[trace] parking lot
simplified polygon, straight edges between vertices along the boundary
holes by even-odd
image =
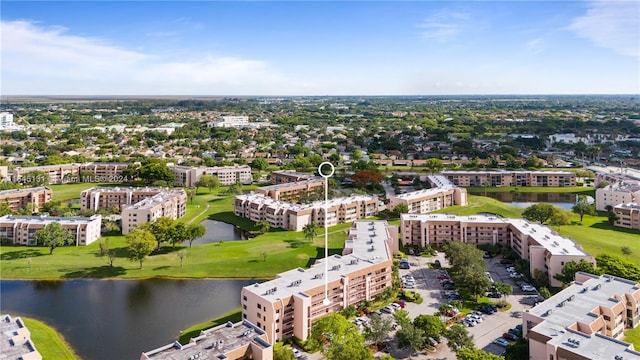
[[[495,354],[503,354],[506,348],[492,343],[495,339],[499,338],[510,329],[522,323],[521,316],[522,312],[528,310],[535,301],[537,296],[535,292],[523,292],[509,275],[504,265],[500,264],[500,258],[484,259],[488,262],[490,276],[497,282],[504,282],[513,286],[513,294],[507,297],[507,302],[511,303],[512,307],[509,311],[499,311],[491,315],[484,315],[482,322],[466,329],[473,335],[476,347]],[[419,293],[424,300],[422,304],[408,303],[405,308],[413,319],[420,314],[433,314],[438,311],[441,304],[447,301],[444,290],[440,283],[439,276],[440,270],[429,268],[429,263],[433,263],[436,259],[440,261],[443,267],[448,267],[448,263],[444,257],[444,253],[440,253],[430,258],[415,256],[409,256],[411,269],[400,269],[400,277],[410,274],[414,277],[416,285],[413,290]],[[413,358],[428,359],[455,359],[455,354],[445,345],[439,345],[436,353]],[[395,356],[401,354],[391,354]]]

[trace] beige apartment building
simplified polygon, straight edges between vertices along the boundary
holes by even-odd
[[[573,284],[535,307],[523,313],[523,336],[529,340],[529,358],[549,360],[584,360],[589,359],[640,360],[640,352],[634,350],[633,345],[623,341],[625,329],[637,327],[640,323],[640,284],[629,280],[608,275],[599,276],[578,272]]]
[[[187,195],[185,191],[181,189],[179,190],[169,190],[163,191],[151,197],[146,198],[136,203],[129,205],[123,205],[121,209],[121,219],[122,233],[125,234],[145,223],[154,221],[161,217],[168,217],[172,219],[176,219],[184,216],[186,212],[187,199]]]
[[[12,211],[16,212],[24,209],[27,204],[33,204],[33,212],[39,212],[43,204],[44,204],[52,200],[52,190],[47,187],[34,187],[36,188],[15,189],[0,191],[0,201],[3,201],[7,203]]]
[[[27,174],[34,171],[39,171],[45,173],[48,177],[48,184],[57,184],[81,182],[126,182],[132,179],[125,179],[122,175],[122,171],[128,167],[129,163],[86,163],[84,164],[68,164],[15,168],[12,173],[11,180],[14,183],[21,183],[28,185],[39,181],[39,179],[31,179]],[[93,173],[92,179],[82,179],[82,173],[86,171]]]
[[[271,174],[271,183],[274,184],[292,183],[312,179],[316,178],[321,180],[321,178],[311,174],[299,172],[292,170],[282,170],[278,171],[273,171]]]
[[[168,168],[174,173],[175,177],[174,185],[181,187],[195,187],[196,182],[200,179],[202,175],[215,175],[219,180],[221,185],[226,186],[232,185],[238,183],[245,184],[251,184],[253,179],[252,180],[251,168],[247,165],[222,166],[218,167],[197,167],[168,164]]]
[[[38,360],[44,359],[37,349],[30,337],[30,331],[20,317],[13,318],[9,315],[3,315],[0,319],[0,340],[2,344],[0,347],[0,359]]]
[[[243,319],[247,320],[266,332],[268,341],[272,343],[293,337],[304,340],[309,336],[311,327],[315,321],[331,313],[339,311],[350,305],[356,305],[364,300],[370,300],[392,285],[392,253],[397,250],[397,228],[389,225],[384,221],[355,221],[350,229],[342,254],[319,260],[309,269],[296,268],[279,274],[273,280],[244,287],[241,293],[241,299]],[[330,300],[329,304],[324,306],[325,297]]]
[[[530,273],[532,277],[536,269],[542,271],[548,278],[551,286],[562,286],[561,282],[552,277],[556,274],[561,272],[566,262],[584,260],[595,264],[595,259],[583,250],[581,246],[570,239],[561,236],[547,226],[531,223],[523,219],[512,219],[495,216],[481,215],[464,216],[441,214],[418,215],[414,214],[401,214],[401,237],[403,245],[411,245],[424,246],[429,245],[439,248],[444,243],[450,241],[460,241],[471,244],[478,245],[486,244],[506,246],[513,250],[522,258],[530,262]]]
[[[393,209],[400,204],[406,205],[410,214],[422,214],[441,209],[447,207],[457,205],[467,205],[467,193],[466,189],[454,186],[444,177],[440,176],[429,176],[428,178],[434,187],[398,195],[389,195],[389,209]]]
[[[273,346],[269,343],[265,331],[246,320],[234,324],[230,322],[200,332],[199,336],[190,339],[189,343],[182,345],[177,341],[147,352],[142,353],[140,360],[214,359],[237,360],[243,359],[264,360],[273,360]]]
[[[257,188],[255,192],[274,199],[283,201],[294,202],[312,195],[320,195],[324,196],[324,180],[319,178],[313,178],[295,182],[283,183]]]
[[[294,204],[273,199],[262,194],[253,193],[236,196],[234,203],[234,215],[247,218],[255,222],[266,221],[273,227],[294,231],[302,231],[304,226],[313,222],[324,228],[326,219],[327,227],[364,218],[374,216],[380,212],[380,200],[375,196],[353,195],[349,197],[332,199],[327,204],[323,201],[319,201],[308,204]],[[325,205],[327,215],[325,216]]]
[[[11,240],[13,244],[28,245],[37,245],[34,237],[36,232],[51,223],[56,222],[61,224],[61,226],[72,233],[74,243],[68,245],[82,246],[90,244],[100,238],[101,234],[101,215],[97,214],[90,217],[52,217],[44,215],[36,216],[21,216],[7,215],[0,217],[0,239],[6,239]]]
[[[640,183],[633,181],[620,181],[606,186],[607,187],[596,189],[596,194],[595,198],[596,206],[596,210],[601,211],[606,211],[607,206],[616,207],[618,204],[640,202]]]
[[[135,204],[143,200],[154,196],[158,194],[169,190],[168,188],[158,187],[94,187],[81,192],[81,210],[92,210],[96,211],[100,209],[106,209],[114,207],[122,208],[123,206]]]
[[[612,209],[617,218],[614,224],[616,226],[622,227],[630,229],[635,229],[640,230],[640,203],[628,203],[617,205]]]
[[[561,187],[576,186],[576,176],[574,172],[560,171],[447,171],[441,171],[441,175],[444,176],[457,186],[468,187],[482,187],[486,185],[493,187],[511,186],[554,187]]]

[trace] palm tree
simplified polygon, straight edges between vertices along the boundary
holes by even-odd
[[[317,236],[318,225],[314,222],[309,222],[311,223],[306,224],[303,228],[304,235],[306,240],[310,241],[314,240],[312,239]]]

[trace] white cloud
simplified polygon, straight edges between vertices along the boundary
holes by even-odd
[[[590,40],[598,46],[611,49],[621,54],[629,56],[640,56],[640,2],[633,0],[620,0],[616,1],[606,0],[601,0],[589,2],[587,13],[574,19],[568,29],[573,31],[579,36]]]
[[[534,39],[529,41],[524,44],[524,49],[527,53],[532,54],[538,54],[542,52],[545,47],[544,39],[540,38],[536,38]]]
[[[251,94],[278,93],[282,91],[293,91],[310,86],[297,83],[280,74],[264,61],[225,56],[192,53],[186,58],[173,59],[166,56],[135,51],[111,44],[103,39],[69,35],[67,29],[59,27],[46,28],[29,21],[3,21],[1,25],[2,69],[3,93],[8,94],[203,94]]]
[[[448,42],[452,40],[463,31],[464,23],[470,19],[470,15],[471,14],[464,12],[446,10],[441,10],[428,17],[422,24],[417,25],[417,28],[424,29],[421,33],[424,38],[442,43]]]

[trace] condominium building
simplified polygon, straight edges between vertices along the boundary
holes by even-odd
[[[101,215],[97,214],[90,217],[52,217],[44,215],[36,216],[21,216],[7,215],[0,217],[0,239],[6,239],[11,240],[13,244],[30,245],[37,245],[35,238],[35,232],[54,222],[61,224],[63,228],[71,232],[73,236],[73,243],[68,245],[82,246],[90,244],[100,238],[101,232]]]
[[[2,346],[0,346],[0,358],[3,359],[41,360],[43,358],[30,338],[30,332],[29,330],[20,317],[13,318],[9,315],[3,315],[0,319],[0,339]]]
[[[161,217],[168,217],[172,219],[176,219],[184,216],[186,212],[187,196],[186,192],[182,189],[178,190],[169,190],[161,192],[151,197],[146,198],[134,204],[122,206],[121,219],[122,233],[125,234],[145,223],[154,221]]]
[[[558,171],[442,171],[441,174],[449,179],[455,186],[471,187],[469,186],[477,187],[488,186],[495,187],[508,186],[557,187],[576,186],[576,176],[574,172]]]
[[[240,116],[234,115],[236,116],[221,116],[217,117],[214,121],[206,123],[208,127],[246,127],[250,126],[249,117],[247,116]]]
[[[522,258],[530,262],[530,276],[536,269],[544,273],[552,286],[562,286],[561,282],[552,277],[556,274],[561,272],[566,262],[584,260],[595,264],[595,259],[583,250],[581,246],[570,239],[561,236],[547,226],[531,223],[523,219],[514,219],[485,215],[464,216],[441,214],[415,215],[411,214],[401,214],[401,238],[404,245],[432,246],[439,247],[444,243],[450,241],[460,241],[471,244],[478,245],[486,244],[507,246],[515,252]]]
[[[341,255],[334,255],[325,259],[320,259],[309,269],[296,268],[279,274],[273,280],[244,287],[241,293],[241,299],[243,319],[247,320],[266,332],[268,341],[272,343],[293,337],[304,340],[309,336],[311,327],[315,321],[331,313],[340,311],[350,305],[356,305],[364,300],[371,300],[386,289],[392,287],[392,253],[397,250],[397,228],[389,225],[384,221],[355,221],[351,227]],[[325,299],[329,300],[328,306],[323,303]]]
[[[257,188],[254,192],[278,200],[294,202],[301,199],[314,195],[318,196],[324,194],[324,180],[320,178],[311,178],[302,181],[283,183]]]
[[[614,214],[616,215],[616,219],[614,223],[615,226],[624,227],[624,228],[640,230],[640,203],[628,203],[616,205],[613,209]]]
[[[44,204],[52,200],[52,190],[47,187],[34,187],[36,188],[15,189],[0,191],[0,201],[7,202],[11,210],[16,212],[24,209],[27,204],[33,204],[33,212],[38,212],[42,206]]]
[[[81,210],[92,210],[96,211],[100,209],[105,209],[117,207],[121,210],[123,206],[132,205],[148,198],[169,190],[168,188],[158,187],[94,187],[81,192]]]
[[[57,184],[81,182],[126,182],[133,179],[127,179],[123,177],[122,172],[128,167],[129,163],[86,163],[84,164],[66,164],[16,168],[12,171],[11,181],[14,183],[22,183],[26,185],[34,183],[39,183],[42,179],[32,179],[32,171],[38,171],[43,173],[47,176],[48,184]],[[84,172],[89,172],[93,175],[86,179],[82,177]]]
[[[273,227],[294,231],[302,231],[305,225],[313,222],[321,226],[325,226],[325,217],[328,226],[335,225],[377,215],[380,210],[380,201],[376,196],[354,195],[350,197],[331,199],[326,205],[324,201],[319,201],[308,204],[295,204],[273,199],[262,194],[253,193],[236,196],[234,203],[234,215],[247,218],[256,222],[261,221],[267,221]],[[325,216],[325,205],[327,215]]]
[[[281,170],[279,171],[273,171],[271,174],[271,183],[274,184],[292,183],[312,179],[321,179],[321,178],[311,174],[299,172],[292,170]]]
[[[634,181],[619,181],[596,190],[596,210],[601,211],[605,211],[608,206],[614,207],[619,204],[638,202],[640,201],[640,184]]]
[[[634,350],[633,345],[622,341],[625,328],[636,328],[640,323],[640,284],[629,280],[608,275],[596,276],[578,271],[573,284],[523,314],[523,336],[529,340],[529,358],[554,360],[573,359],[585,359],[640,360],[640,352]]]
[[[237,183],[246,184],[252,184],[252,179],[251,168],[247,165],[222,166],[218,167],[197,167],[168,164],[168,168],[174,173],[175,177],[174,185],[181,187],[194,187],[202,175],[215,175],[219,180],[221,185],[226,186],[232,185]]]
[[[237,360],[243,359],[268,360],[273,360],[273,346],[269,343],[266,333],[255,325],[246,320],[234,324],[230,322],[200,332],[199,336],[190,339],[184,346],[177,341],[147,352],[142,353],[139,360],[165,360],[188,359],[214,359]]]
[[[454,205],[467,205],[467,194],[466,189],[452,185],[446,177],[442,176],[430,176],[426,179],[431,183],[433,187],[429,189],[420,190],[398,195],[389,195],[389,209],[393,209],[400,204],[406,205],[410,214],[422,214],[437,210]]]

